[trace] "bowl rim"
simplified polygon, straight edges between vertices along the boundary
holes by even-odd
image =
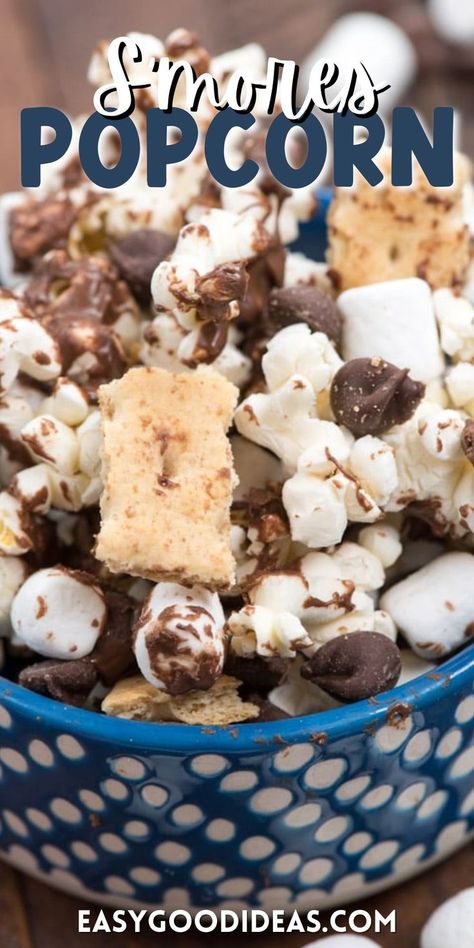
[[[37,694],[0,676],[0,706],[32,720],[33,725],[40,722],[60,731],[108,744],[127,745],[130,749],[145,750],[150,753],[159,752],[173,756],[182,755],[224,753],[252,753],[257,755],[289,745],[308,741],[325,744],[385,724],[388,715],[399,707],[402,714],[420,711],[439,702],[448,692],[451,696],[470,685],[474,685],[474,643],[440,666],[402,685],[369,699],[321,712],[269,722],[208,727],[174,723],[144,722],[110,717],[95,711],[76,708]]]
[[[383,724],[398,705],[415,712],[436,703],[449,692],[453,694],[470,684],[474,687],[474,642],[447,661],[405,684],[366,700],[307,715],[260,723],[207,726],[172,723],[145,722],[109,717],[96,711],[81,709],[38,694],[0,676],[0,706],[58,730],[106,744],[126,745],[132,749],[160,752],[169,756],[214,753],[251,753],[258,755],[281,746],[307,741],[327,743]],[[323,228],[332,195],[332,187],[316,188],[316,214],[300,229]]]

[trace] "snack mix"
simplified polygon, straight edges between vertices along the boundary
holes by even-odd
[[[0,622],[6,674],[28,689],[66,703],[125,718],[216,726],[312,713],[373,696],[422,674],[466,644],[474,634],[474,282],[469,223],[474,217],[469,160],[457,154],[453,187],[433,190],[419,172],[411,189],[391,187],[389,149],[377,159],[386,177],[376,189],[360,181],[334,195],[328,218],[327,263],[316,262],[291,249],[301,223],[315,214],[314,188],[291,192],[273,179],[264,161],[265,116],[255,110],[260,129],[233,145],[237,157],[253,156],[262,167],[255,183],[237,190],[221,188],[210,178],[200,145],[189,161],[170,167],[165,188],[150,191],[142,164],[129,183],[111,192],[92,186],[80,169],[75,137],[65,158],[44,170],[40,189],[2,196],[0,207],[0,573]],[[253,44],[212,59],[194,34],[180,28],[164,40],[132,33],[147,56],[178,55],[220,79],[237,67],[265,75],[265,51]],[[93,53],[88,76],[95,87],[110,80],[104,42]],[[154,97],[142,89],[132,117],[141,135]],[[117,146],[112,132],[103,143],[103,160],[113,162]],[[213,116],[202,106],[198,118],[202,131]],[[131,81],[140,65],[128,63]]]

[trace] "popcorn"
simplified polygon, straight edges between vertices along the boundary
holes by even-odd
[[[267,350],[262,360],[262,367],[269,391],[272,392],[295,376],[303,376],[311,385],[316,394],[329,387],[335,374],[343,363],[326,335],[321,332],[311,332],[310,327],[302,323],[296,323],[281,330],[268,343]]]
[[[474,886],[463,890],[441,904],[432,914],[422,930],[420,944],[421,948],[471,948],[474,919]]]
[[[437,658],[451,653],[474,634],[474,611],[471,592],[474,579],[474,555],[463,552],[449,552],[437,558],[424,567],[388,589],[381,598],[381,607],[387,611],[399,628],[415,653],[425,658]]]
[[[403,549],[400,539],[400,534],[397,528],[387,523],[370,525],[361,529],[358,535],[358,543],[367,550],[377,557],[384,568],[387,569],[395,563],[401,554]]]
[[[134,653],[141,672],[152,685],[170,694],[180,694],[196,688],[207,690],[222,672],[224,657],[224,614],[217,594],[211,593],[202,587],[187,588],[175,583],[161,583],[156,586],[145,602],[134,631]]]
[[[284,483],[282,495],[283,502],[289,518],[292,538],[312,548],[326,547],[340,542],[347,526],[348,520],[345,499],[347,481],[341,477],[333,476],[326,479],[299,471]]]
[[[104,595],[87,574],[59,567],[38,570],[27,579],[16,594],[11,607],[11,620],[14,634],[32,650],[47,657],[59,659],[83,658],[91,652],[105,626],[107,611]]]
[[[237,315],[238,309],[235,304],[245,289],[243,266],[234,262],[250,259],[266,248],[269,240],[260,224],[247,216],[237,216],[218,209],[213,209],[202,216],[199,222],[186,225],[181,231],[174,251],[169,261],[160,262],[152,278],[152,294],[155,307],[159,310],[171,312],[185,329],[190,330],[208,320],[228,321]]]
[[[22,430],[21,436],[24,443],[28,448],[33,459],[40,462],[44,461],[49,462],[60,474],[71,475],[78,469],[78,443],[74,431],[67,425],[50,415],[39,415],[26,424]]]
[[[232,613],[227,622],[227,627],[231,635],[231,647],[236,654],[245,657],[250,657],[256,654],[266,657],[271,657],[276,654],[283,658],[293,658],[298,651],[303,651],[312,647],[312,641],[299,619],[290,612],[275,612],[263,606],[253,605],[247,605],[237,613]]]
[[[49,381],[58,377],[61,372],[60,356],[56,342],[43,326],[36,320],[28,316],[20,314],[4,318],[6,312],[2,314],[1,309],[5,310],[3,299],[0,303],[0,389],[4,391],[9,390],[20,372],[38,381]]]
[[[331,557],[332,563],[336,565],[338,577],[351,581],[360,589],[366,591],[374,591],[383,586],[385,579],[384,567],[379,558],[363,546],[349,541],[345,541],[337,547]]]
[[[4,637],[9,635],[11,631],[10,614],[11,606],[16,593],[26,579],[27,573],[27,567],[24,561],[20,557],[2,555],[0,558],[0,636]]]
[[[337,304],[344,318],[342,352],[346,360],[362,357],[380,357],[402,368],[409,368],[414,378],[427,382],[439,377],[443,373],[444,362],[438,338],[432,294],[425,280],[414,278],[391,280],[346,290],[338,297]]]
[[[87,398],[84,393],[78,385],[69,379],[65,378],[59,378],[51,395],[45,399],[41,406],[41,414],[49,414],[54,416],[58,420],[71,427],[75,427],[81,424],[87,417],[89,410]]]
[[[459,412],[449,409],[431,413],[425,418],[421,410],[418,416],[418,430],[421,442],[426,451],[432,456],[444,460],[459,460],[462,456],[461,438],[464,427],[464,420]]]
[[[471,362],[474,358],[474,306],[467,299],[448,288],[442,288],[435,291],[433,295],[434,308],[440,331],[442,350],[453,359],[458,359],[463,362]]]
[[[352,448],[349,458],[348,465],[351,471],[376,504],[381,507],[385,506],[390,496],[396,489],[398,482],[398,477],[394,451],[392,447],[379,438],[367,435],[356,440]]]

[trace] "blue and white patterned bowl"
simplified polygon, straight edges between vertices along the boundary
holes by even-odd
[[[463,844],[474,833],[474,649],[472,645],[435,672],[369,701],[315,715],[267,723],[213,729],[170,724],[158,725],[118,720],[67,707],[0,679],[0,856],[25,871],[90,901],[197,909],[207,907],[320,908],[366,896],[423,870]],[[323,238],[323,223],[318,221],[304,229],[305,250]]]

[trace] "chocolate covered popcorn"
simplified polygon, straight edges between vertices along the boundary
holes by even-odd
[[[470,162],[458,155],[454,185],[437,192],[416,172],[413,188],[394,188],[386,179],[375,189],[358,180],[353,189],[336,191],[330,211],[327,262],[311,260],[290,245],[316,206],[312,188],[291,191],[273,179],[264,154],[267,117],[257,96],[255,130],[233,137],[228,149],[238,165],[250,156],[261,168],[253,182],[241,188],[222,188],[208,175],[202,139],[216,111],[203,102],[197,111],[198,141],[190,160],[170,167],[166,185],[155,193],[148,188],[143,157],[127,185],[102,190],[86,179],[77,160],[77,129],[66,156],[48,169],[37,193],[7,195],[0,201],[0,557],[0,635],[21,685],[47,697],[121,718],[214,727],[323,711],[377,695],[427,672],[472,639],[474,620],[470,591],[474,577],[474,353],[472,267],[468,222]],[[255,43],[213,58],[194,34],[178,29],[165,39],[129,33],[125,54],[130,80],[139,84],[144,64],[129,54],[137,42],[147,58],[185,57],[198,75],[208,70],[220,80],[237,67],[265,77],[265,54]],[[137,89],[132,120],[143,143],[147,111],[157,105],[156,88]],[[88,77],[95,87],[112,82],[103,42],[93,54]],[[118,156],[113,134],[101,137],[101,158],[112,163]]]

